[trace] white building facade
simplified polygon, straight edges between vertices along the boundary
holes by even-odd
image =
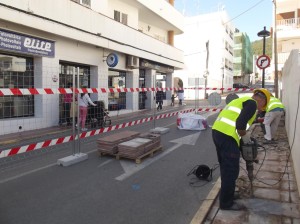
[[[278,80],[278,89],[280,89],[282,84],[281,83],[282,70],[286,61],[289,57],[292,50],[296,49],[300,49],[300,0],[273,0],[273,10],[274,14],[273,23],[273,41],[274,39],[273,48],[273,52],[272,61],[271,65],[274,77],[271,78],[276,81],[276,76],[275,74],[277,70]],[[278,65],[276,69],[275,65]]]
[[[27,89],[27,93],[17,94],[0,95],[0,135],[5,134],[54,126],[60,122],[62,94],[38,94],[28,90],[38,88],[47,92],[47,88],[52,89],[67,88],[70,84],[77,88],[95,88],[94,92],[90,94],[93,101],[103,100],[113,116],[116,107],[126,113],[152,107],[155,101],[151,100],[156,92],[148,91],[145,103],[140,100],[141,93],[137,91],[116,93],[104,93],[99,90],[103,88],[173,87],[173,71],[183,68],[183,52],[173,46],[174,36],[183,33],[183,16],[173,7],[174,1],[156,0],[47,0],[41,1],[27,0],[0,0],[0,89],[2,93],[9,89]],[[165,91],[164,100],[170,100],[171,91]]]
[[[175,37],[175,46],[182,47],[184,52],[184,56],[185,68],[175,72],[175,77],[182,79],[184,88],[205,87],[205,79],[204,74],[208,72],[206,87],[213,88],[225,88],[232,87],[233,81],[233,46],[234,26],[229,22],[230,20],[225,10],[222,11],[185,18],[184,33]],[[200,93],[197,96],[197,91],[191,90],[185,90],[185,99],[194,99],[203,98],[204,94]]]

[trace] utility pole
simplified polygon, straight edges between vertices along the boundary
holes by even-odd
[[[206,62],[206,70],[204,72],[203,76],[205,79],[205,86],[204,95],[204,99],[207,99],[207,95],[206,91],[207,85],[207,78],[209,74],[208,68],[209,56],[209,39],[206,43],[206,49],[207,53]]]
[[[278,61],[277,44],[277,36],[276,13],[277,4],[276,6],[276,0],[273,0],[274,8],[274,22],[273,37],[274,55],[274,68],[275,72],[274,79],[274,87],[275,97],[278,98]]]

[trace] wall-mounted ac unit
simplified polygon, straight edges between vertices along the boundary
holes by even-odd
[[[128,55],[127,56],[127,67],[130,68],[138,68],[139,66],[139,58],[134,56]]]

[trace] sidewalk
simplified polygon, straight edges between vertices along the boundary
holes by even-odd
[[[278,137],[277,144],[262,145],[266,150],[259,149],[258,155],[259,163],[254,165],[253,197],[251,197],[250,190],[250,183],[247,174],[244,160],[241,158],[241,167],[236,189],[239,193],[241,198],[236,201],[245,206],[247,210],[241,211],[227,211],[219,209],[218,195],[221,181],[219,179],[205,201],[200,208],[190,224],[209,223],[215,224],[224,223],[250,223],[257,224],[268,223],[272,224],[283,223],[300,223],[300,203],[299,194],[293,168],[292,160],[289,155],[290,151],[289,145],[283,121],[281,121],[278,132]],[[260,126],[255,126],[253,130],[252,135],[257,139],[260,144],[263,142],[263,134]]]

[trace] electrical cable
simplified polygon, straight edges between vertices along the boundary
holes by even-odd
[[[258,5],[262,3],[262,2],[266,0],[262,0],[258,2],[246,10],[234,17],[228,21],[223,24],[226,24],[234,20],[247,12],[254,8]]]
[[[276,183],[272,184],[265,183],[265,182],[257,178],[256,176],[257,175],[259,170],[257,171],[256,175],[255,174],[255,179],[260,182],[264,184],[269,186],[273,186],[277,184],[282,181],[283,177],[286,173],[288,166],[289,160],[292,153],[295,137],[296,131],[297,126],[296,126],[298,118],[299,108],[299,98],[300,90],[300,86],[299,84],[298,93],[298,97],[297,104],[296,115],[294,127],[293,139],[292,142],[291,147],[289,147],[289,149],[290,151],[286,161],[286,163],[284,171],[279,179]],[[262,167],[258,168],[260,169]],[[263,162],[261,165],[262,166]]]
[[[196,178],[194,177],[190,180],[189,185],[193,187],[202,187],[208,184],[213,178],[213,171],[217,169],[219,166],[219,164],[215,164],[211,169],[210,167],[210,179],[206,178],[208,179],[199,179],[198,177]],[[202,165],[197,165],[186,175],[188,176],[192,174],[195,174],[196,169],[200,166]],[[194,185],[197,183],[198,183],[202,181],[206,181],[206,182],[199,185]],[[195,181],[191,181],[193,180],[195,179]]]

